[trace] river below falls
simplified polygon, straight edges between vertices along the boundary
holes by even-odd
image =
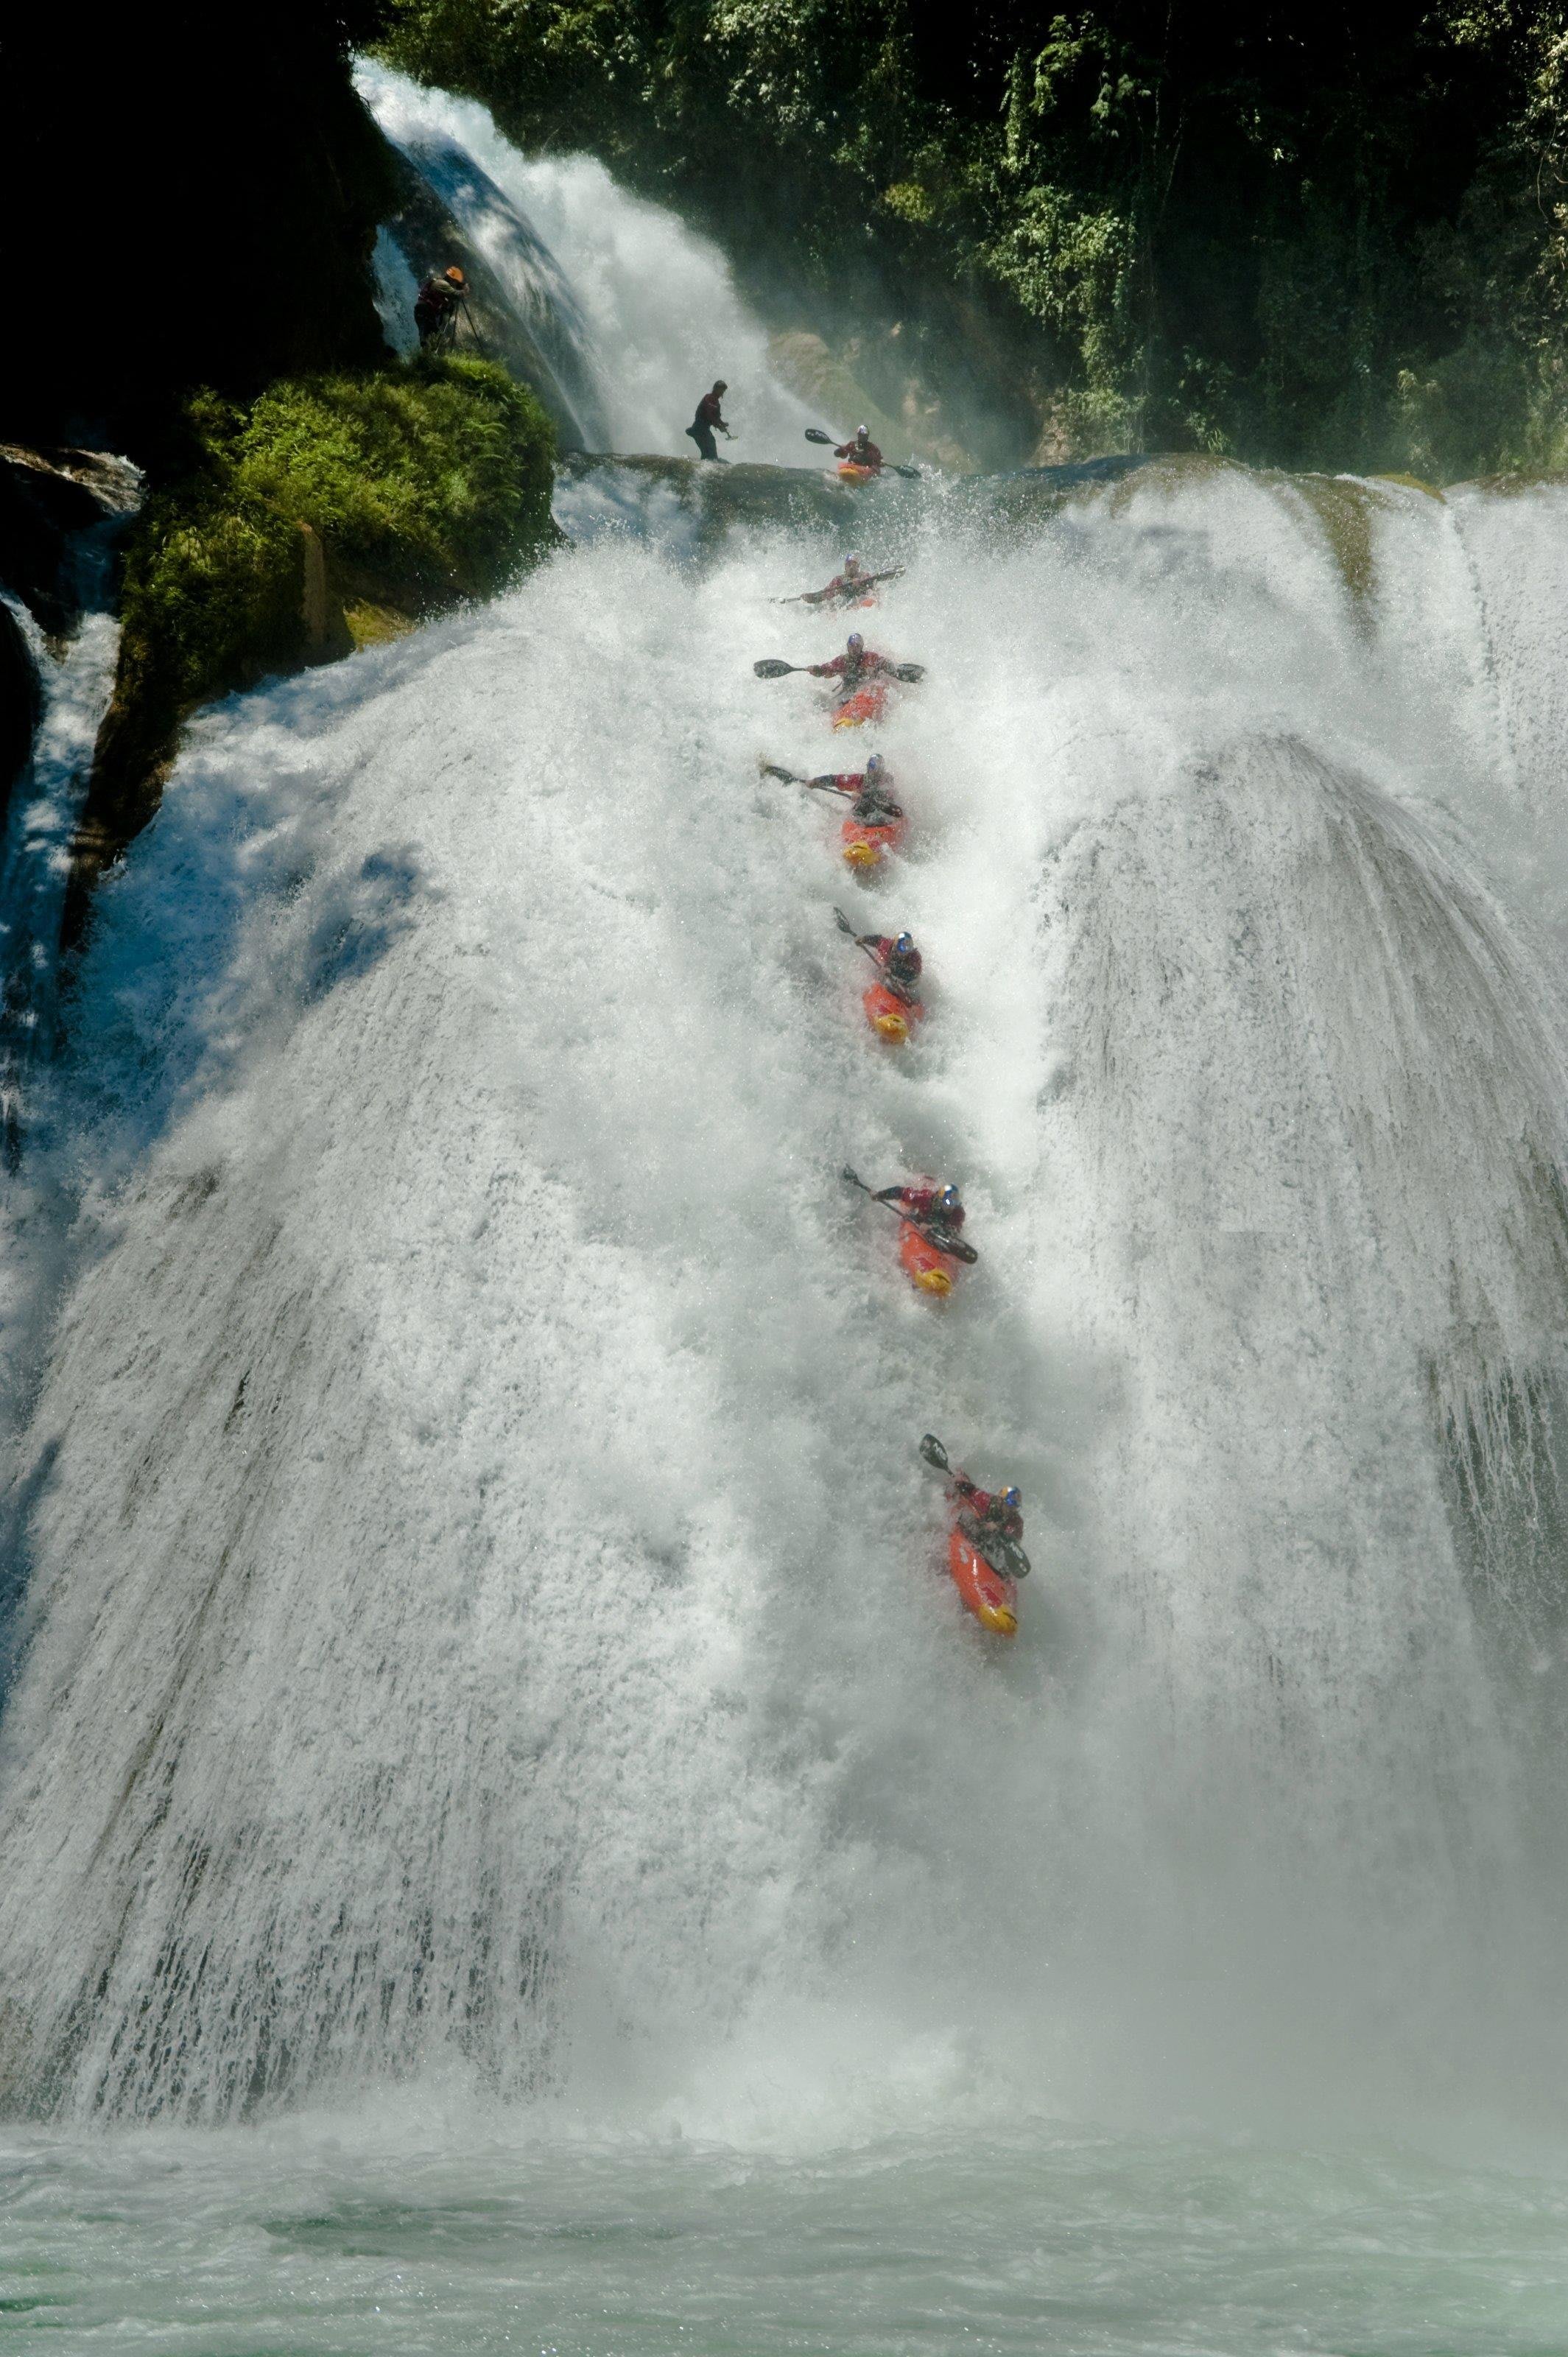
[[[1078,2357],[1271,2357],[1278,2351],[1371,2357],[1561,2352],[1568,2342],[1568,2169],[1455,2167],[1394,2147],[1283,2151],[1255,2138],[1138,2138],[1051,2123],[892,2138],[810,2153],[742,2150],[684,2140],[531,2141],[495,2119],[464,2136],[391,2108],[371,2119],[300,2121],[254,2132],[8,2135],[0,2148],[0,2341],[44,2333],[59,2356],[111,2345],[224,2357],[414,2357],[414,2352],[540,2352],[542,2357],[773,2357],[773,2352],[893,2357],[924,2352],[1062,2351]]]

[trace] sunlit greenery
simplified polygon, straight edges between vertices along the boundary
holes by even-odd
[[[1568,403],[1562,352],[1568,228],[1561,176],[1568,38],[1563,8],[1477,0],[1344,14],[1303,6],[1111,0],[1061,13],[1005,4],[940,10],[925,0],[392,0],[389,53],[410,71],[484,98],[514,138],[596,148],[641,186],[681,200],[759,264],[771,253],[830,291],[871,265],[909,285],[952,289],[1003,338],[1004,365],[1026,390],[1044,445],[1205,448],[1290,464],[1408,468],[1423,475],[1552,466],[1568,453]]]
[[[127,553],[121,665],[110,747],[129,789],[170,751],[181,716],[197,704],[304,660],[313,650],[305,607],[305,524],[320,541],[338,631],[345,601],[366,601],[379,616],[417,616],[500,588],[549,538],[554,432],[532,394],[485,361],[428,359],[368,374],[285,380],[272,385],[247,409],[200,393],[187,406],[190,467],[143,510]]]

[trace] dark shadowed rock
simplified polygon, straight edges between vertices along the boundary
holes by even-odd
[[[124,462],[98,453],[74,449],[40,450],[15,444],[0,444],[0,584],[21,598],[48,637],[67,636],[80,615],[84,587],[76,543],[79,534],[128,514],[136,499],[135,478]]]

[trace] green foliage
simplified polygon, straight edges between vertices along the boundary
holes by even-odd
[[[990,337],[1000,322],[1015,381],[1030,388],[1041,430],[1086,448],[1113,437],[1283,463],[1455,472],[1544,464],[1568,444],[1560,361],[1568,313],[1568,18],[1561,0],[1400,0],[1355,22],[1300,1],[1094,0],[1059,12],[989,0],[970,10],[897,0],[391,0],[390,56],[414,74],[483,97],[510,135],[530,144],[588,144],[648,188],[684,202],[759,264],[789,264],[826,293],[877,274],[904,290],[958,291]]]
[[[548,539],[554,434],[533,395],[485,361],[421,359],[378,373],[279,381],[245,410],[203,392],[187,405],[189,471],[150,500],[138,521],[125,565],[121,663],[110,748],[129,777],[167,758],[182,715],[196,705],[304,660],[312,650],[304,600],[306,525],[320,538],[333,597],[373,599],[380,607],[413,616],[499,588]]]
[[[285,382],[262,394],[233,438],[230,462],[238,496],[320,533],[335,573],[378,585],[381,599],[419,612],[464,596],[485,596],[497,589],[546,533],[553,480],[553,433],[532,394],[486,361],[448,356],[369,376]]]

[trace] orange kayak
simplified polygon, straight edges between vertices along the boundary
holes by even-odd
[[[900,1224],[899,1258],[904,1268],[916,1288],[937,1298],[945,1298],[952,1290],[960,1263],[928,1240],[917,1227],[906,1220]]]
[[[1015,1582],[994,1570],[959,1527],[950,1530],[948,1545],[949,1571],[965,1608],[991,1631],[1010,1639],[1017,1633],[1017,1593]]]
[[[835,729],[857,726],[883,718],[888,689],[885,681],[878,679],[851,695],[832,713],[832,725]]]
[[[875,479],[881,469],[863,466],[851,461],[842,461],[837,468],[837,475],[840,481],[852,485],[863,484]]]
[[[900,999],[885,983],[877,982],[869,986],[863,995],[863,1006],[873,1029],[888,1043],[902,1045],[908,1041],[913,1023],[924,1020],[926,1010],[919,1002]]]
[[[842,830],[843,857],[851,866],[862,871],[868,871],[879,866],[886,853],[899,847],[907,833],[907,821],[901,818],[884,823],[873,824],[851,819],[843,822]]]

